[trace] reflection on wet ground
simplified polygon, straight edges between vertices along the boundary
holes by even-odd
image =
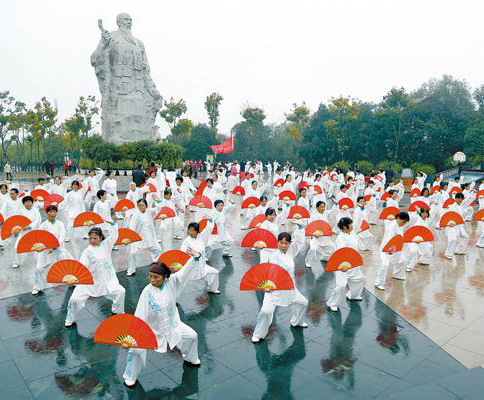
[[[297,286],[309,301],[307,320],[310,328],[303,330],[290,328],[290,309],[278,308],[266,341],[253,345],[250,340],[262,299],[261,293],[239,292],[238,285],[248,267],[258,262],[258,255],[249,249],[234,248],[234,258],[223,260],[219,251],[213,252],[212,265],[220,270],[221,296],[208,295],[201,282],[191,282],[179,300],[181,318],[198,332],[202,366],[198,370],[185,367],[178,351],[163,354],[149,352],[147,364],[135,389],[126,389],[121,381],[127,354],[119,348],[93,344],[92,336],[99,323],[110,314],[110,302],[104,299],[90,299],[80,316],[77,328],[68,330],[63,327],[70,288],[56,287],[46,290],[44,295],[35,298],[26,292],[32,288],[33,264],[11,270],[8,253],[0,255],[1,271],[0,292],[4,298],[0,302],[0,399],[184,399],[305,399],[325,395],[338,399],[478,398],[482,393],[482,370],[464,368],[484,364],[484,306],[484,263],[474,245],[473,232],[468,254],[452,262],[443,260],[443,234],[438,232],[435,260],[431,266],[419,266],[404,282],[388,280],[385,293],[375,293],[372,284],[378,265],[377,242],[372,253],[364,253],[367,282],[363,302],[344,304],[339,314],[327,313],[325,304],[333,285],[333,275],[323,273],[322,264],[306,270],[301,255],[297,260]],[[126,312],[133,312],[142,289],[147,283],[147,267],[142,267],[134,278],[127,278],[123,271],[128,261],[126,248],[114,253],[121,283],[126,289]],[[237,229],[239,216],[234,214],[228,226],[238,243],[245,232]],[[78,255],[86,243],[78,237],[71,248]]]

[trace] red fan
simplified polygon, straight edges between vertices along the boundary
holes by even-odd
[[[270,263],[261,263],[250,268],[244,275],[239,286],[241,291],[256,290],[262,290],[266,291],[273,290],[290,290],[294,289],[294,283],[289,273],[283,268],[278,265]]]
[[[410,197],[419,197],[421,195],[421,191],[417,188],[414,188],[410,193]]]
[[[17,249],[17,253],[38,252],[48,249],[52,249],[57,248],[60,246],[57,238],[51,233],[47,231],[43,230],[34,230],[28,232],[22,237],[18,243]]]
[[[206,227],[208,223],[208,219],[203,219],[199,221],[199,231],[201,234]],[[213,227],[211,235],[212,234],[214,235],[218,233],[217,225],[215,223],[214,225],[214,229]]]
[[[455,199],[453,198],[449,198],[444,202],[443,207],[445,209],[449,208],[449,206],[455,203]]]
[[[170,183],[168,179],[165,179],[165,183],[167,187],[170,187]]]
[[[370,201],[372,197],[372,195],[366,195],[365,194],[364,199],[366,203],[370,202]]]
[[[207,185],[207,183],[206,181],[202,181],[199,186],[194,196],[201,196]]]
[[[195,206],[199,208],[205,208],[210,209],[212,208],[212,204],[211,200],[207,197],[202,195],[196,195],[191,199],[189,203],[191,206]]]
[[[150,183],[148,183],[149,191],[150,192],[155,193],[153,192],[157,192],[157,190],[155,186],[156,185],[154,185]],[[145,183],[141,185],[138,187],[142,188],[147,184]]]
[[[462,189],[459,187],[455,186],[450,190],[449,194],[460,193],[462,193]]]
[[[295,193],[289,190],[285,190],[279,194],[279,200],[286,200],[294,201],[296,200],[296,196]]]
[[[141,236],[136,232],[130,229],[126,228],[120,228],[118,231],[118,237],[115,243],[115,245],[127,245],[134,242],[138,242],[142,240]]]
[[[92,212],[82,212],[75,218],[73,227],[87,227],[95,225],[102,224],[104,221],[99,214]]]
[[[389,192],[384,192],[386,193],[383,193],[381,197],[381,201],[385,201],[386,200],[390,197]]]
[[[52,194],[48,196],[48,198],[44,200],[44,209],[46,210],[48,206],[53,205],[57,206],[64,201],[64,197],[58,194]]]
[[[316,183],[313,187],[314,189],[314,193],[319,195],[320,194],[324,193],[323,192],[322,188],[318,185]]]
[[[312,236],[317,238],[320,237],[326,236],[331,237],[333,234],[331,226],[325,221],[321,220],[315,220],[307,225],[305,228],[305,236]]]
[[[363,220],[360,227],[360,231],[362,232],[370,229],[369,223],[365,220]]]
[[[346,187],[348,191],[350,189],[352,185],[349,183],[348,184],[347,182]]]
[[[245,193],[245,189],[241,186],[237,186],[233,189],[232,194],[239,196],[244,196],[246,192]]]
[[[304,182],[304,181],[300,183],[297,188],[298,192],[301,188],[305,187],[303,188],[309,189],[310,185],[306,182]]]
[[[152,330],[146,322],[135,316],[130,314],[118,314],[108,318],[101,323],[94,334],[94,342],[119,346],[126,349],[131,348],[140,348],[154,350],[158,348],[158,345],[156,337]]]
[[[284,185],[285,181],[285,180],[281,178],[282,179],[279,179],[275,181],[273,186],[276,187],[282,187]]]
[[[42,189],[36,189],[31,192],[30,195],[34,200],[35,201],[44,201],[48,199],[50,195],[49,194],[46,190]]]
[[[477,191],[476,195],[476,199],[480,199],[484,198],[484,190],[480,190],[478,191]]]
[[[91,272],[84,265],[79,262],[75,260],[60,260],[53,264],[49,270],[47,277],[47,282],[50,283],[73,284],[83,284],[90,285],[94,284],[93,278]]]
[[[352,200],[349,198],[342,198],[338,203],[339,209],[343,210],[352,209],[354,208],[354,204]]]
[[[277,246],[277,240],[275,236],[269,231],[261,228],[258,228],[253,230],[246,234],[241,243],[241,247],[257,248],[261,249],[266,248],[270,248],[275,249]]]
[[[250,229],[259,228],[261,224],[265,221],[266,221],[266,217],[265,214],[259,214],[254,217],[250,223],[249,228]]]
[[[344,271],[363,265],[363,261],[362,257],[357,250],[349,247],[344,247],[335,251],[330,257],[327,263],[325,271],[327,272]]]
[[[399,234],[397,234],[388,241],[385,245],[382,250],[382,252],[389,252],[393,253],[397,252],[402,251],[403,247],[404,239],[403,241],[403,236]]]
[[[475,221],[483,221],[484,223],[484,209],[481,209],[474,214],[473,219]]]
[[[126,212],[127,210],[135,208],[135,205],[131,200],[127,199],[122,199],[118,201],[114,207],[114,211],[117,212]]]
[[[414,201],[410,206],[408,210],[410,212],[416,212],[418,208],[419,209],[425,209],[430,210],[430,208],[428,204],[422,201]]]
[[[176,215],[174,210],[168,207],[162,207],[159,212],[155,219],[158,219],[163,220],[175,217],[175,215]]]
[[[17,234],[20,230],[29,226],[33,222],[28,218],[21,215],[15,215],[5,220],[1,227],[1,236],[2,240],[5,240],[13,235]]]
[[[2,214],[0,212],[0,223],[1,225],[4,221],[4,218]]]
[[[452,226],[464,224],[464,220],[463,219],[457,212],[449,211],[444,214],[443,215],[440,220],[440,226],[441,228],[448,227],[452,227]]]
[[[414,226],[406,230],[403,237],[405,243],[409,243],[414,242],[418,243],[421,242],[429,242],[434,241],[434,236],[430,229],[426,227],[422,226]]]
[[[400,211],[398,208],[394,207],[385,207],[380,214],[379,219],[383,220],[390,219],[395,219],[397,214],[401,212]]]
[[[173,272],[177,272],[191,259],[190,255],[180,250],[170,250],[165,252],[159,257],[158,262],[164,263]]]
[[[254,208],[260,205],[260,200],[257,198],[252,196],[247,198],[242,202],[241,208],[243,209]]]
[[[440,191],[441,189],[439,185],[435,186],[434,186],[431,191],[431,194],[433,194]]]
[[[310,216],[309,212],[305,207],[301,206],[292,206],[290,209],[289,213],[287,218],[292,219],[301,219],[310,218]]]

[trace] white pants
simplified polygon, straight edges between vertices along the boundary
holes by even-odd
[[[361,232],[357,235],[358,237],[358,247],[360,251],[367,251],[371,250],[372,245],[374,241],[374,237],[371,232],[370,233],[367,229],[366,231]]]
[[[469,237],[463,225],[459,225],[452,227],[446,227],[447,242],[447,246],[445,252],[445,257],[453,257],[454,253],[461,254],[465,254],[466,252]]]
[[[193,329],[184,323],[180,323],[179,329],[181,329],[181,335],[182,337],[179,343],[175,346],[181,351],[183,359],[188,362],[193,363],[198,361],[198,335]],[[131,348],[128,353],[126,368],[122,378],[136,381],[141,371],[146,365],[146,356],[147,350],[145,349]]]
[[[227,235],[225,238],[225,240],[221,240],[214,243],[214,246],[217,248],[222,248],[222,255],[225,255],[230,254],[230,250],[231,250],[234,244],[234,243],[233,239],[229,236]]]
[[[384,286],[388,269],[391,264],[395,265],[393,275],[394,278],[401,279],[405,279],[405,271],[404,264],[402,261],[402,256],[401,252],[395,253],[391,255],[387,253],[380,252],[380,258],[381,262],[375,282],[378,286]]]
[[[90,296],[90,295],[81,289],[83,288],[77,285],[72,294],[68,304],[66,320],[66,324],[71,324],[75,322],[78,314],[84,309],[86,302]],[[116,314],[120,314],[124,313],[125,289],[118,283],[116,288],[103,296],[113,301],[112,308],[112,312]]]
[[[207,291],[209,292],[213,292],[219,289],[219,271],[216,269],[208,265],[205,265],[204,269],[205,273],[206,274],[201,278],[207,282]]]
[[[130,248],[129,259],[128,267],[127,272],[129,274],[135,273],[137,268],[136,263],[136,254],[140,252],[139,251],[143,250],[147,250],[150,253],[152,262],[156,262],[160,256],[162,252],[160,245],[157,242],[156,245],[151,246],[151,247],[139,250],[135,250],[137,249],[133,247]]]
[[[265,295],[261,309],[257,317],[257,323],[253,335],[262,339],[266,337],[269,328],[272,322],[275,309],[277,305],[272,301],[271,297]],[[308,301],[295,287],[295,298],[291,306],[293,314],[290,323],[295,326],[300,325],[308,307]]]
[[[306,256],[305,262],[306,266],[311,266],[314,261],[318,261],[320,260],[327,261],[336,249],[334,244],[331,240],[331,238],[325,239],[327,238],[310,238],[310,247]]]
[[[326,303],[328,307],[339,307],[343,301],[347,285],[348,287],[348,292],[347,297],[350,299],[357,299],[361,297],[363,291],[365,278],[363,273],[359,267],[356,267],[345,272],[341,271],[335,271],[335,286],[330,297]]]

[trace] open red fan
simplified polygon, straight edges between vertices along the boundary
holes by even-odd
[[[483,199],[484,197],[484,190],[480,190],[478,191],[477,191],[476,195],[476,199]]]
[[[104,221],[100,215],[96,213],[92,212],[82,212],[75,218],[73,227],[87,227],[95,225],[102,224]]]
[[[400,210],[398,208],[394,207],[385,207],[380,214],[379,219],[383,220],[390,219],[395,219],[397,214],[401,213],[400,212]]]
[[[159,212],[155,219],[158,219],[163,220],[175,217],[175,212],[172,208],[166,207],[162,207]]]
[[[17,253],[40,252],[47,249],[51,249],[58,248],[60,245],[58,239],[51,233],[47,231],[43,230],[33,230],[28,232],[22,237],[18,243],[17,249]]]
[[[245,193],[245,189],[241,186],[237,186],[233,189],[232,194],[239,196],[244,196],[246,192]]]
[[[203,193],[207,185],[207,183],[206,181],[202,181],[197,189],[197,190],[194,195],[195,197],[203,195]]]
[[[94,334],[94,342],[119,346],[126,349],[133,348],[140,348],[154,350],[158,348],[158,345],[156,337],[152,330],[146,322],[135,316],[130,314],[118,314],[108,318],[101,323]]]
[[[44,210],[46,210],[48,206],[53,205],[57,206],[64,201],[64,197],[58,194],[50,194],[47,199],[44,200]]]
[[[383,193],[381,197],[381,201],[385,201],[386,200],[390,197],[389,192],[384,192],[386,193]]]
[[[410,192],[410,196],[411,198],[414,197],[419,197],[421,195],[421,191],[417,188],[415,188]]]
[[[154,185],[150,183],[148,183],[149,191],[150,192],[155,193],[153,192],[157,192],[157,190],[155,186],[156,185]],[[142,188],[146,186],[146,183],[143,184],[138,187]]]
[[[75,260],[59,260],[51,266],[47,275],[47,282],[50,283],[73,284],[82,284],[91,285],[94,283],[92,275],[88,268],[79,262]]]
[[[114,207],[114,211],[117,212],[126,212],[127,210],[135,208],[135,204],[130,200],[125,198],[118,201]]]
[[[14,215],[5,220],[1,227],[1,236],[2,240],[5,240],[13,235],[17,234],[20,230],[29,226],[33,222],[28,218],[21,215]]]
[[[170,250],[165,252],[159,257],[158,262],[164,263],[173,273],[178,271],[191,259],[190,255],[180,250]]]
[[[315,184],[313,187],[314,191],[314,193],[318,195],[323,193],[323,189],[319,185]]]
[[[455,186],[450,190],[449,194],[462,193],[462,189],[459,187]]]
[[[483,221],[484,223],[484,209],[482,209],[478,211],[473,215],[473,221]]]
[[[320,237],[327,236],[331,237],[333,234],[331,226],[326,221],[320,220],[315,220],[307,225],[305,228],[305,236],[312,236],[317,238]]]
[[[385,245],[382,250],[382,252],[389,252],[393,253],[397,252],[402,251],[403,247],[404,240],[402,235],[398,234],[397,234],[388,241]]]
[[[445,209],[449,208],[449,206],[455,203],[455,199],[453,198],[448,198],[443,204],[443,208]]]
[[[296,196],[295,193],[289,190],[285,190],[279,194],[279,200],[285,200],[294,201],[296,200]]]
[[[430,210],[430,208],[428,204],[422,201],[414,201],[410,206],[408,210],[410,212],[416,212],[418,208],[419,209],[425,209]]]
[[[120,228],[118,231],[118,236],[115,245],[129,245],[129,244],[134,242],[138,242],[142,240],[141,236],[136,232],[130,229],[126,228]]]
[[[372,195],[366,195],[365,194],[364,199],[366,203],[370,202],[370,201],[372,197]]]
[[[304,187],[305,188],[308,190],[310,186],[308,183],[303,181],[304,182],[301,182],[297,187],[298,192],[300,189]]]
[[[327,263],[325,270],[326,272],[345,271],[363,265],[363,261],[362,257],[357,250],[349,247],[344,247],[335,251],[330,257]]]
[[[247,233],[243,239],[241,243],[241,247],[257,248],[261,249],[266,248],[270,248],[275,249],[277,246],[277,238],[269,231],[261,228],[257,228]]]
[[[260,215],[256,215],[251,221],[249,227],[249,229],[259,228],[261,224],[265,221],[266,221],[266,217],[265,214],[258,214]]]
[[[370,229],[370,227],[369,223],[365,220],[363,220],[360,227],[360,231],[362,232]]]
[[[354,204],[352,200],[349,198],[342,198],[338,203],[339,209],[343,210],[352,209],[354,208]]]
[[[189,203],[191,206],[195,206],[199,208],[203,208],[210,209],[212,208],[212,204],[211,200],[207,197],[202,195],[197,195],[192,198]]]
[[[260,205],[260,200],[257,198],[252,196],[247,198],[242,202],[241,208],[243,209],[254,208]]]
[[[442,216],[440,220],[440,226],[441,228],[448,227],[452,227],[452,226],[464,224],[464,221],[462,217],[456,212],[453,211],[449,211],[442,215]]]
[[[430,229],[426,227],[422,226],[414,226],[406,230],[403,237],[405,243],[409,243],[414,242],[418,243],[421,242],[429,242],[434,241],[434,236]]]
[[[2,214],[0,212],[0,223],[1,225],[4,221],[4,218]]]
[[[441,189],[439,185],[435,186],[434,186],[431,191],[431,194],[435,194],[435,193],[440,191]]]
[[[203,232],[206,227],[208,223],[208,219],[203,219],[199,221],[199,231],[200,233]],[[215,223],[214,225],[214,229],[213,227],[211,235],[212,234],[214,235],[218,233],[217,225]]]
[[[285,181],[285,180],[281,178],[282,179],[279,179],[275,181],[273,186],[276,187],[282,187],[284,185]]]
[[[309,212],[305,207],[301,206],[292,206],[290,209],[289,213],[287,218],[292,219],[305,219],[310,218],[310,216]]]
[[[42,189],[36,189],[31,192],[30,195],[34,200],[35,201],[46,201],[50,195],[49,194],[46,190]]]
[[[294,289],[294,283],[289,273],[285,269],[278,265],[271,263],[261,263],[250,268],[244,275],[239,286],[241,291],[258,290],[262,290],[266,291],[271,290],[290,290]]]

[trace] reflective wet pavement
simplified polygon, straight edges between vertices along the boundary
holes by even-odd
[[[327,313],[325,304],[333,285],[333,275],[324,273],[321,265],[306,270],[301,255],[297,260],[297,286],[309,301],[307,320],[310,328],[303,330],[290,328],[290,309],[278,308],[267,339],[254,346],[250,340],[262,298],[261,293],[239,292],[238,285],[248,267],[258,262],[258,256],[249,249],[234,248],[234,258],[223,260],[218,250],[213,252],[212,265],[220,270],[221,296],[208,295],[201,282],[190,282],[178,303],[182,320],[197,331],[202,365],[199,369],[184,367],[180,353],[161,354],[149,351],[147,368],[143,370],[136,388],[128,389],[123,386],[122,378],[127,352],[116,347],[93,344],[92,336],[99,323],[110,315],[110,302],[104,299],[90,299],[79,319],[77,328],[67,330],[63,326],[70,289],[62,286],[49,289],[42,296],[34,297],[28,293],[12,295],[16,291],[28,292],[32,289],[33,269],[30,265],[12,271],[8,254],[0,254],[1,292],[0,304],[0,399],[163,399],[303,399],[326,396],[337,399],[434,399],[482,398],[484,375],[481,368],[469,370],[451,355],[470,367],[483,364],[478,354],[483,351],[484,264],[471,239],[468,256],[458,256],[457,262],[444,261],[442,256],[443,236],[439,231],[436,257],[431,267],[420,267],[404,282],[388,280],[386,292],[373,294],[372,282],[378,266],[377,242],[372,253],[365,253],[367,288],[363,302],[344,304],[340,314]],[[120,282],[126,289],[126,312],[133,312],[142,289],[147,283],[147,267],[142,267],[134,278],[127,278],[124,272],[119,273]],[[127,263],[127,250],[122,249],[114,254],[115,265],[122,271]],[[238,230],[240,216],[234,215],[230,222],[230,228],[238,243],[245,232]],[[77,237],[72,248],[78,256],[86,242]],[[380,227],[371,227],[375,234]]]

